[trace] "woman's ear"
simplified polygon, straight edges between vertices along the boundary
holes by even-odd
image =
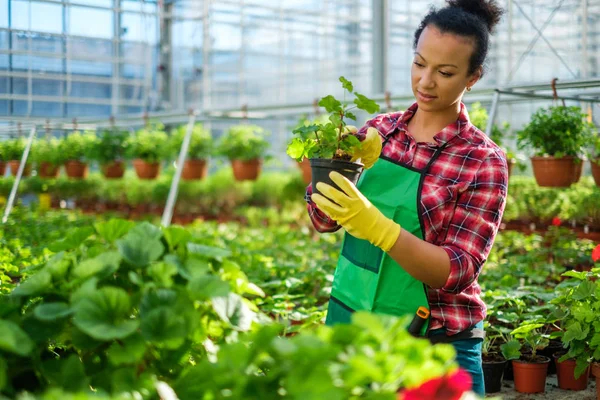
[[[481,66],[477,68],[475,72],[471,75],[467,84],[467,87],[471,87],[482,77],[483,73],[483,67]]]

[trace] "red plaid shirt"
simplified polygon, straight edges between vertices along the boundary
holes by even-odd
[[[400,163],[418,169],[424,169],[439,146],[449,142],[438,159],[434,161],[425,177],[419,207],[424,223],[426,241],[441,247],[448,253],[451,261],[450,276],[442,289],[429,288],[428,295],[431,311],[431,329],[445,328],[450,335],[463,331],[486,317],[486,307],[480,296],[481,291],[477,278],[494,242],[504,212],[508,181],[507,163],[504,152],[482,132],[470,123],[466,107],[461,103],[460,115],[455,123],[451,124],[435,135],[435,143],[417,142],[407,131],[407,124],[417,109],[416,102],[407,111],[380,115],[369,121],[358,132],[359,139],[363,139],[368,127],[374,127],[379,130],[383,141],[388,135],[392,136],[382,150],[383,155]],[[318,232],[335,232],[341,227],[320,211],[310,199],[312,188],[309,184],[306,197],[310,218]]]

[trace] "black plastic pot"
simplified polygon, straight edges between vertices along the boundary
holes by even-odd
[[[502,384],[505,368],[507,363],[506,359],[501,361],[483,361],[483,368],[485,387],[485,393],[496,393],[501,391]]]
[[[565,350],[560,340],[550,340],[548,346],[543,349],[538,350],[537,354],[545,356],[551,359],[555,353],[560,352]],[[556,374],[556,367],[555,363],[551,362],[548,367],[548,375]]]
[[[330,172],[335,171],[339,173],[348,179],[353,183],[356,184],[363,170],[364,164],[354,162],[332,159],[310,159],[311,170],[312,174],[312,183],[313,193],[321,193],[317,190],[316,185],[319,181],[325,183],[339,190],[341,190],[329,177]]]

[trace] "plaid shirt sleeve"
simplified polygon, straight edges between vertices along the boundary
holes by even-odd
[[[504,157],[497,153],[493,153],[490,157],[483,161],[474,179],[466,190],[459,195],[455,211],[450,223],[446,239],[441,243],[441,247],[448,253],[451,263],[449,278],[441,290],[450,293],[456,294],[461,292],[476,280],[488,256],[499,228],[505,206],[508,182],[507,165]]]

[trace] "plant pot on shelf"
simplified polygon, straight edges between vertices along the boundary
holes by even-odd
[[[38,175],[42,178],[49,179],[53,179],[58,177],[59,170],[59,166],[48,162],[41,162],[39,166],[38,173]]]
[[[303,181],[307,184],[311,183],[312,179],[312,172],[310,163],[310,159],[304,158],[302,162],[298,162],[297,164],[299,169],[301,170],[302,174]]]
[[[256,180],[260,174],[262,165],[262,160],[258,159],[246,161],[240,160],[231,160],[232,167],[235,180],[239,181],[252,180]]]
[[[0,161],[0,178],[4,177],[6,170],[6,162],[2,161]]]
[[[550,358],[543,356],[536,356],[536,359],[531,361],[519,360],[512,360],[514,375],[514,380],[515,390],[520,393],[541,393],[545,392],[545,388],[548,366],[550,362]]]
[[[584,372],[579,378],[575,378],[575,373],[576,361],[572,359],[566,360],[562,362],[557,361],[564,354],[558,353],[553,355],[556,366],[559,389],[579,391],[587,389],[589,377],[589,369]]]
[[[573,183],[578,183],[580,180],[582,176],[583,172],[583,161],[579,161],[581,162],[577,162],[575,168],[575,174],[573,179],[574,179]]]
[[[133,165],[137,175],[141,179],[147,179],[151,180],[156,178],[159,174],[160,170],[160,163],[156,162],[147,162],[143,160],[139,159],[133,160]]]
[[[335,171],[339,173],[351,181],[352,183],[357,184],[358,181],[363,170],[364,164],[342,160],[334,159],[310,159],[310,162],[312,174],[312,183],[313,193],[319,193],[316,187],[317,182],[323,182],[339,190],[341,189],[329,178],[330,172]]]
[[[8,162],[9,168],[10,166],[12,177],[16,177],[20,164],[20,160],[12,160]],[[31,174],[31,169],[32,169],[31,165],[27,163],[24,168],[22,176],[25,177],[29,177]]]
[[[537,184],[542,187],[569,187],[574,183],[582,161],[572,156],[567,156],[559,158],[553,157],[539,157],[531,157],[533,171]]]
[[[206,160],[189,159],[185,161],[181,177],[185,180],[200,180],[206,177],[208,171],[207,164]]]
[[[88,164],[75,160],[70,160],[65,162],[65,168],[66,174],[69,178],[80,179],[86,178],[88,173]]]
[[[591,161],[591,172],[595,182],[597,186],[600,186],[600,158]]]
[[[495,353],[491,353],[483,357],[483,368],[485,387],[486,393],[496,393],[502,390],[501,389],[505,368],[507,361],[502,356]]]
[[[110,163],[105,164],[101,165],[100,169],[101,169],[103,176],[108,179],[119,179],[123,177],[125,172],[125,164],[122,160],[117,160]]]

